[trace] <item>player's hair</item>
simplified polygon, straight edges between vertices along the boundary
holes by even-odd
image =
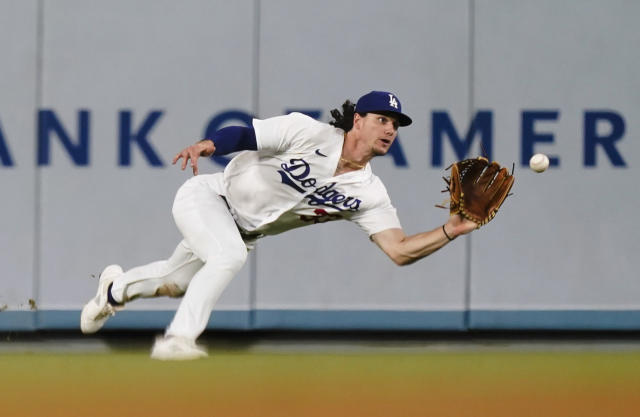
[[[342,113],[339,109],[334,109],[330,111],[331,115],[335,120],[329,122],[330,125],[334,126],[343,130],[347,132],[351,130],[353,126],[356,105],[349,100],[346,100],[342,105]],[[366,114],[360,114],[363,116]]]

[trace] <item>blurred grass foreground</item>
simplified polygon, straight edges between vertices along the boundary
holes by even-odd
[[[264,351],[229,349],[210,349],[210,358],[191,362],[161,362],[150,360],[145,349],[119,349],[100,352],[25,352],[0,350],[0,413],[4,416],[226,416],[318,416],[460,416],[523,417],[527,416],[640,417],[640,350],[624,351],[511,351],[471,350],[445,351],[340,350]]]

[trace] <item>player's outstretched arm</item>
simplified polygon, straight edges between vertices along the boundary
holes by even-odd
[[[407,236],[401,228],[389,229],[375,234],[370,237],[379,247],[386,254],[398,265],[407,265],[417,261],[429,255],[442,247],[455,238],[460,235],[466,234],[477,228],[477,224],[458,215],[452,215],[444,226],[439,227],[430,231]]]
[[[191,165],[194,175],[198,175],[198,158],[202,156],[206,157],[210,156],[215,152],[216,148],[213,141],[205,139],[185,148],[174,157],[172,163],[175,165],[178,160],[183,159],[181,169],[182,171],[186,168],[188,161],[191,161]]]
[[[208,157],[212,155],[226,155],[235,152],[247,150],[257,150],[257,141],[254,128],[237,126],[228,126],[217,131],[210,137],[199,142],[184,149],[175,156],[173,160],[174,165],[179,159],[183,158],[181,169],[185,169],[190,159],[194,175],[198,175],[198,158],[201,156]]]

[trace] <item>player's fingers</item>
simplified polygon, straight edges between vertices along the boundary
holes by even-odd
[[[183,156],[181,155],[183,154],[179,153],[173,158],[172,163],[172,164],[176,165],[174,164]]]
[[[198,171],[198,161],[199,155],[196,151],[192,150],[191,149],[190,155],[192,170],[194,175],[197,175]]]
[[[189,159],[189,155],[190,154],[187,153],[183,154],[183,159],[181,167],[181,170],[185,170],[186,167]]]

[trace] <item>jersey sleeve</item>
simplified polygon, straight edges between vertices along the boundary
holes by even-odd
[[[371,204],[354,214],[350,219],[355,223],[366,233],[370,236],[377,233],[388,229],[397,228],[402,228],[400,221],[397,215],[397,210],[392,204],[386,189],[379,179],[375,177],[369,196],[372,200]]]
[[[318,128],[319,122],[312,118],[301,113],[294,112],[287,115],[274,117],[266,119],[253,119],[253,125],[256,136],[257,150],[274,154],[284,153],[296,148],[303,149],[306,145],[306,141],[313,136],[312,132]]]
[[[254,129],[240,126],[229,126],[216,131],[213,136],[209,138],[215,144],[215,150],[213,154],[217,156],[245,150],[257,150],[256,138]]]
[[[368,210],[352,217],[351,220],[355,223],[366,233],[370,236],[388,229],[398,228],[402,228],[401,224],[397,215],[396,209],[393,206],[389,205],[389,207],[383,207],[372,210]]]

